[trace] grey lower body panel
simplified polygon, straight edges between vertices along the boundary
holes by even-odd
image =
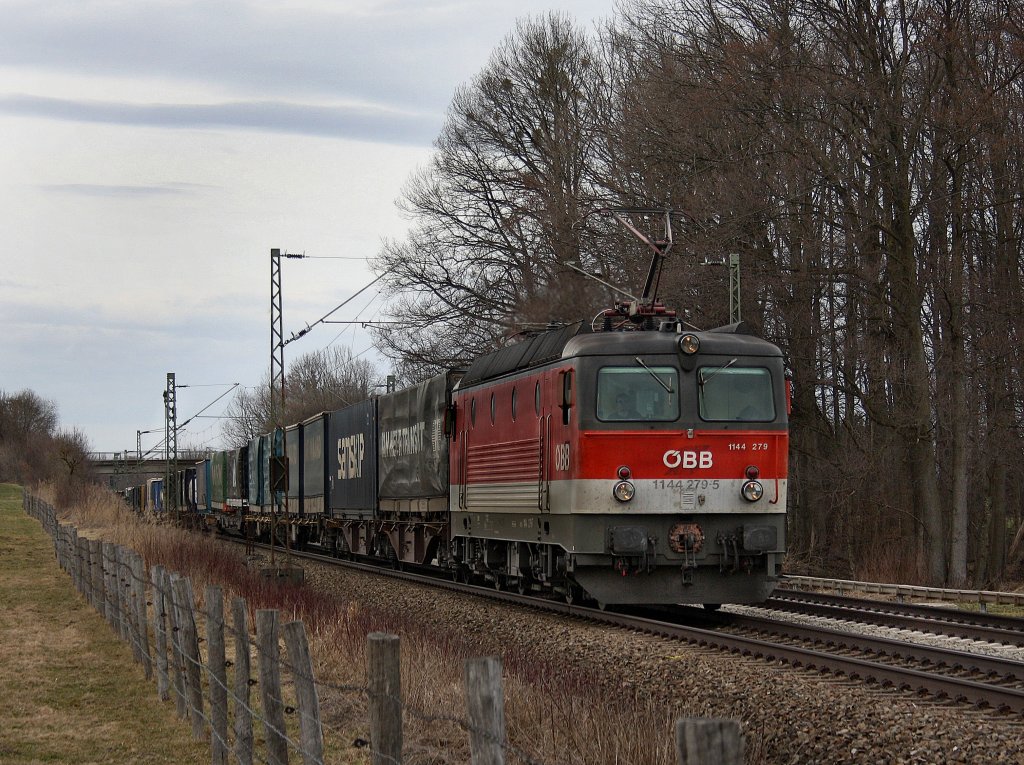
[[[679,569],[662,566],[649,573],[641,573],[623,576],[609,566],[601,567],[576,567],[573,579],[594,599],[603,604],[685,604],[760,603],[767,599],[776,585],[776,576],[769,579],[764,571],[756,570],[750,572],[722,573],[717,568],[699,567],[692,572],[692,577],[685,580]]]

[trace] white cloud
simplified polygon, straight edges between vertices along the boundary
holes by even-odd
[[[369,2],[230,0],[213,3],[200,0],[3,0],[0,5],[0,237],[5,246],[0,281],[0,389],[31,389],[58,402],[64,424],[83,428],[99,451],[134,448],[135,431],[161,422],[164,375],[175,370],[180,381],[258,383],[269,360],[269,249],[280,247],[326,259],[286,262],[283,275],[285,335],[315,321],[373,278],[364,259],[375,255],[384,236],[400,236],[406,225],[393,204],[411,173],[425,164],[454,89],[481,69],[494,46],[512,31],[517,16],[554,9],[577,13],[582,23],[611,11],[614,0],[524,0],[512,7],[487,0]],[[323,347],[335,339],[361,353],[368,345],[367,331],[359,326],[323,325],[286,349],[286,358]],[[362,321],[379,311],[371,290],[331,318]]]

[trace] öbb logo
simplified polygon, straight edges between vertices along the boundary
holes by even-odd
[[[668,469],[673,469],[681,467],[685,469],[710,469],[713,465],[713,453],[709,451],[687,451],[669,450],[664,453],[663,458],[663,462]]]

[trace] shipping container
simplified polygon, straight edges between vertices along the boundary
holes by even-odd
[[[325,454],[329,497],[327,512],[332,518],[369,518],[374,516],[377,498],[376,427],[376,400],[367,400],[327,415]]]
[[[164,480],[161,478],[152,478],[147,480],[146,484],[147,488],[147,505],[150,512],[157,513],[162,513],[164,508],[163,501],[163,490]]]
[[[288,513],[302,515],[302,497],[301,493],[302,485],[301,479],[302,473],[302,424],[289,425],[285,430],[285,454],[288,460]]]
[[[221,451],[213,454],[210,459],[211,464],[209,492],[211,511],[220,511],[224,508],[227,498],[228,452]]]
[[[327,451],[325,447],[325,439],[328,417],[328,413],[321,413],[302,423],[302,455],[301,492],[303,513],[308,516],[321,516],[324,512],[324,502],[327,489]]]
[[[378,400],[379,441],[378,460],[380,509],[385,512],[417,512],[438,511],[447,507],[449,484],[449,452],[445,424],[452,388],[459,376],[454,373],[443,373],[412,387],[382,396]]]
[[[226,485],[226,506],[232,508],[239,509],[247,506],[248,488],[248,446],[243,447],[229,451],[226,456],[227,462]]]
[[[248,463],[247,476],[247,499],[249,504],[254,510],[258,510],[263,503],[263,466],[262,459],[264,446],[263,441],[264,436],[256,436],[249,441],[247,449],[247,459]]]
[[[198,513],[207,513],[211,511],[210,485],[210,474],[211,460],[208,458],[196,463],[195,467],[196,473],[196,486],[195,490],[196,496],[196,508]]]

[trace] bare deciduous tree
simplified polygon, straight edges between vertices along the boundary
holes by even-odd
[[[399,204],[414,223],[406,241],[387,243],[376,262],[376,269],[385,275],[389,292],[403,294],[394,302],[393,317],[406,323],[400,331],[377,331],[376,340],[385,355],[404,359],[409,370],[459,365],[530,326],[554,320],[574,320],[591,313],[595,285],[563,264],[593,260],[597,251],[590,213],[597,205],[592,175],[596,131],[588,93],[596,80],[594,52],[590,41],[564,17],[555,14],[524,22],[494,53],[484,71],[455,95],[431,165],[410,181]]]
[[[320,412],[338,410],[370,397],[379,383],[379,373],[370,361],[353,357],[349,349],[329,348],[299,356],[286,370],[285,412],[281,425],[285,426],[300,422]],[[269,380],[269,374],[257,388],[239,390],[227,409],[223,434],[226,441],[237,448],[256,436],[270,432],[276,425],[271,422]]]

